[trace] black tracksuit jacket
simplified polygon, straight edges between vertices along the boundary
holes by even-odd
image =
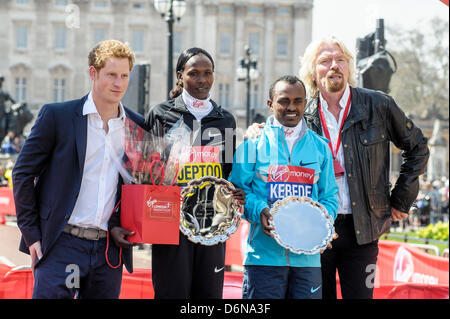
[[[224,276],[225,250],[225,242],[212,246],[205,246],[191,242],[180,232],[180,245],[152,245],[152,276],[156,299],[168,298],[172,299],[201,298],[222,298]],[[146,127],[154,134],[160,136],[167,133],[180,118],[192,130],[191,141],[192,146],[216,146],[220,148],[221,177],[227,179],[231,172],[234,152],[236,147],[236,140],[235,136],[236,122],[232,114],[220,107],[212,99],[213,110],[199,122],[195,118],[186,107],[181,95],[176,98],[159,104],[151,108],[145,118]],[[184,187],[184,182],[177,184]],[[181,172],[181,174],[189,174],[189,172]]]

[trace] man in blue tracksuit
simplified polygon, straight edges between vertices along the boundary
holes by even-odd
[[[275,201],[291,195],[307,196],[323,205],[332,217],[336,217],[338,202],[338,189],[335,178],[332,155],[326,140],[308,129],[303,119],[303,114],[306,103],[306,91],[303,83],[296,76],[284,76],[275,81],[270,88],[267,104],[274,115],[269,117],[260,136],[245,140],[236,151],[230,181],[246,192],[246,200],[244,218],[251,223],[244,262],[244,280],[243,299],[282,298],[321,299],[321,281],[320,254],[309,255],[292,253],[278,244],[271,233],[273,227],[269,225],[270,209]]]

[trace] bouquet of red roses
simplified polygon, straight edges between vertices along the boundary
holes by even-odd
[[[190,129],[180,120],[168,133],[164,135],[158,121],[156,125],[156,135],[146,131],[137,124],[127,118],[125,122],[124,155],[123,165],[126,172],[125,177],[126,183],[135,184],[164,185],[174,185],[180,168],[188,161],[189,157],[183,150],[189,143]]]

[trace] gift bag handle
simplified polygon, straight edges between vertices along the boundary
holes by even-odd
[[[173,186],[178,176],[179,170],[179,165],[180,167],[179,161],[177,158],[177,169],[174,177],[172,181],[170,186]]]
[[[122,262],[121,258],[122,254],[122,247],[119,247],[119,261],[118,265],[114,266],[111,265],[109,261],[108,255],[109,243],[109,229],[107,232],[107,237],[105,255],[106,261],[109,266],[113,269],[116,269],[121,266]],[[118,207],[121,201],[122,200],[119,200],[112,212],[110,216],[111,217]]]
[[[153,185],[156,185],[153,178],[153,173],[152,168],[155,163],[160,163],[162,169],[162,173],[160,185],[159,183],[158,186],[162,185],[164,180],[165,175],[165,171],[163,163],[158,159],[156,159],[152,161],[149,170],[150,170],[150,174],[151,180]],[[179,170],[179,162],[177,159],[176,164],[177,162],[177,167],[175,175],[170,185],[171,186],[173,186],[178,176]]]
[[[161,160],[157,159],[152,161],[149,170],[150,170],[150,174],[151,180],[153,185],[162,185],[164,178],[164,166]],[[160,163],[162,171],[161,180],[160,184],[155,184],[153,177],[153,172],[152,168],[155,163]]]

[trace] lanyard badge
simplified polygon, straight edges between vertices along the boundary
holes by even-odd
[[[335,157],[333,160],[334,173],[336,178],[340,178],[340,177],[344,176],[344,170],[339,162]]]
[[[330,141],[329,146],[331,150],[333,158],[333,163],[335,178],[340,178],[344,176],[344,170],[342,166],[337,159],[337,155],[340,145],[342,128],[349,111],[349,108],[351,100],[351,90],[349,96],[347,103],[344,113],[339,131],[335,151],[333,148],[329,132],[321,107],[320,100],[318,105],[319,109],[319,115],[323,126],[325,137]]]

